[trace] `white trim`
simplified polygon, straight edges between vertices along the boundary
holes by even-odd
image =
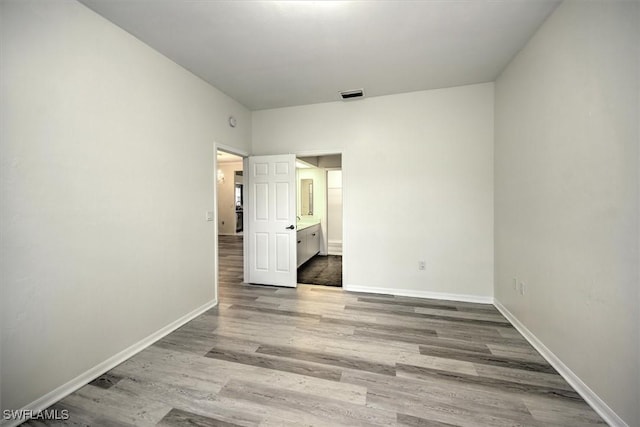
[[[338,154],[342,155],[344,150],[345,149],[339,149],[338,148],[334,149],[311,150],[303,151],[296,151],[294,154],[298,157],[308,157],[323,156],[338,155]]]
[[[342,255],[342,241],[328,241],[328,251],[327,251],[329,255]]]
[[[353,285],[344,285],[343,289],[347,291],[356,292],[362,292],[393,295],[444,300],[489,304],[493,304],[493,297],[487,296],[481,296],[461,294],[455,294],[435,292],[414,290],[391,288],[386,288],[372,287]]]
[[[505,307],[496,299],[494,299],[494,305],[502,314],[518,331],[553,367],[575,390],[607,424],[613,427],[630,427],[616,413],[567,366],[550,350],[523,324]]]
[[[216,161],[217,159],[217,151],[219,150],[245,158],[246,157],[250,155],[247,151],[223,144],[215,142],[214,141],[215,146],[216,156]]]
[[[212,300],[199,307],[122,351],[109,358],[71,380],[23,407],[21,411],[31,411],[36,412],[44,410],[55,403],[87,384],[96,378],[120,364],[180,327],[211,308],[217,305],[217,300]],[[21,419],[19,420],[10,420],[6,423],[0,423],[4,427],[12,427],[17,426],[28,420]]]
[[[248,185],[244,182],[244,177],[247,175],[243,175],[243,184],[245,193],[243,194],[246,196],[244,200],[243,212],[243,282],[248,284],[249,276],[249,256],[248,245],[244,237],[250,235],[250,228],[248,227],[249,217],[249,207],[250,205],[247,194]],[[243,158],[243,171],[248,171],[248,156]],[[219,246],[216,246],[218,251]],[[216,199],[216,206],[217,204],[217,197]],[[216,279],[218,276],[216,274]],[[217,291],[217,284],[216,289]],[[216,295],[217,298],[217,292]]]

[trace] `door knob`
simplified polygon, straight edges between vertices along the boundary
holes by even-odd
[[[287,227],[285,228],[291,230],[295,229],[295,227],[293,224]]]

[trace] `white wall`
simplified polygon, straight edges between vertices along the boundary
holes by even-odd
[[[218,234],[236,235],[236,218],[235,195],[235,171],[243,171],[243,166],[242,162],[231,162],[229,163],[218,163],[218,169],[223,172],[225,178],[223,183],[218,183],[217,186],[218,191],[217,195],[218,203]]]
[[[186,314],[214,299],[215,223],[205,221],[205,211],[214,211],[214,141],[249,151],[251,112],[77,2],[63,0],[35,1],[1,1],[2,98],[1,163],[1,334],[2,408],[19,409]],[[226,122],[230,113],[237,117],[239,126],[232,130]]]
[[[454,296],[492,297],[493,289],[493,83],[447,89],[417,92],[345,102],[327,103],[254,112],[252,153],[256,154],[295,153],[343,153],[342,162],[344,185],[344,282],[347,288],[364,287],[368,289],[424,295],[434,292]],[[426,260],[426,271],[418,271],[418,260]]]
[[[639,35],[638,2],[564,2],[501,75],[496,84],[495,196],[496,298],[575,374],[631,426],[640,426],[640,393],[638,242],[638,118]],[[512,287],[513,277],[526,283],[525,295],[519,295]]]

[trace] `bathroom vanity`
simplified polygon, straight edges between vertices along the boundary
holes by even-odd
[[[321,227],[319,221],[313,222],[299,222],[297,232],[297,267],[299,267],[320,252],[321,238],[320,240]]]

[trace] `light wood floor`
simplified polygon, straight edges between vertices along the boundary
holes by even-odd
[[[242,238],[223,236],[220,240],[220,304],[58,403],[53,408],[70,410],[69,424],[100,426],[123,425],[200,426],[394,426],[584,426],[604,423],[556,372],[492,306],[488,305],[345,292],[338,288],[304,285],[294,289],[242,285]]]

